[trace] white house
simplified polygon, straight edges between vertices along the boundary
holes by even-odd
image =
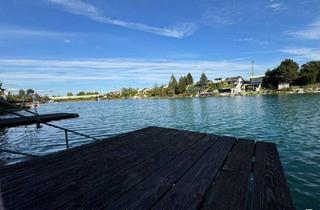
[[[249,83],[244,85],[243,88],[244,89],[247,91],[259,91],[261,88],[263,80],[265,76],[266,75],[256,75],[258,76],[253,76],[249,77]]]
[[[278,90],[286,89],[290,88],[290,87],[289,83],[279,83],[278,86]]]
[[[231,93],[240,93],[242,89],[241,89],[244,83],[244,79],[240,76],[236,76],[238,77],[234,77],[226,78],[225,81],[226,82],[231,85]]]
[[[228,87],[219,89],[219,93],[224,94],[229,94],[240,93],[242,91],[242,87],[244,83],[244,79],[240,76],[236,76],[238,77],[232,77],[223,79],[221,78],[214,79],[217,81],[224,82],[228,83]]]
[[[225,81],[225,78],[215,78],[213,82],[215,83],[219,83]]]

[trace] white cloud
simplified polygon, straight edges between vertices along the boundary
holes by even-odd
[[[74,34],[73,33],[65,32],[54,31],[44,30],[29,28],[11,27],[1,27],[0,30],[0,35],[3,36],[10,36],[8,37],[17,36],[36,36],[49,37],[68,36],[74,36]]]
[[[320,48],[285,48],[287,49],[282,49],[281,52],[294,56],[298,57],[299,58],[303,58],[311,60],[320,60]]]
[[[268,45],[272,43],[268,41],[264,41],[262,40],[256,39],[249,37],[244,37],[246,38],[242,38],[234,39],[234,41],[238,42],[242,42],[255,43],[261,45]]]
[[[195,24],[191,23],[182,23],[172,27],[157,27],[151,26],[141,23],[123,21],[123,20],[114,19],[107,17],[100,12],[96,7],[90,4],[84,2],[80,0],[47,0],[50,2],[59,5],[63,7],[68,11],[74,14],[85,16],[95,21],[102,23],[120,26],[123,27],[147,32],[163,36],[177,38],[183,38],[191,35],[195,32],[197,28]]]
[[[80,81],[84,80],[89,81],[98,81],[129,82],[134,81],[151,85],[155,83],[166,83],[171,74],[175,74],[177,77],[191,72],[197,79],[204,70],[210,79],[217,77],[226,76],[242,75],[245,76],[249,75],[251,66],[250,61],[221,61],[189,60],[185,61],[177,60],[148,60],[126,59],[101,59],[79,60],[33,60],[11,59],[0,59],[0,66],[2,70],[0,73],[0,78],[4,78],[4,82],[9,82],[16,84],[24,83],[45,84],[49,82],[57,82]],[[263,66],[256,65],[256,68],[263,71],[267,68]]]
[[[287,9],[285,5],[282,3],[275,3],[274,1],[270,1],[272,2],[268,5],[267,4],[267,8],[271,9],[275,12],[279,12]]]
[[[293,31],[289,31],[288,33],[298,38],[304,39],[315,40],[320,40],[320,20],[317,20],[311,24],[305,29]]]
[[[71,43],[71,40],[70,39],[66,39],[63,41],[67,44]]]

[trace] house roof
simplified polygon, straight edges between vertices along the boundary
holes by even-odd
[[[243,81],[243,78],[241,76],[238,76],[234,77],[230,77],[225,79],[226,82],[238,82],[238,81],[240,77]]]
[[[250,76],[249,79],[252,79],[263,78],[266,76],[264,75],[256,75],[254,76]]]

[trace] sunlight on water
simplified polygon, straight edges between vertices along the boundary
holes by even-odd
[[[49,104],[40,105],[39,113],[67,112],[80,113],[80,118],[52,122],[54,124],[81,132],[99,138],[103,138],[152,125],[212,133],[273,142],[277,144],[295,205],[297,209],[311,208],[315,209],[320,208],[319,200],[320,194],[320,95],[288,95],[284,96],[220,97],[195,99],[159,99],[137,100],[120,100],[93,102]],[[3,148],[37,154],[44,154],[65,149],[64,133],[59,130],[46,126],[36,130],[35,125],[0,130],[0,143]],[[72,147],[92,141],[69,133],[70,143]],[[1,154],[1,158],[5,161],[12,163],[23,160],[21,156],[5,156]]]

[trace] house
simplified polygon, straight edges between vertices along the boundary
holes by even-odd
[[[253,76],[249,77],[249,83],[245,84],[244,83],[243,89],[245,89],[245,91],[259,91],[261,88],[263,80],[265,76],[266,75],[256,75],[258,76]]]
[[[229,94],[240,93],[242,91],[242,87],[244,83],[244,79],[240,76],[236,76],[238,77],[230,77],[225,79],[225,80],[223,81],[227,83],[227,87],[219,89],[219,92],[222,93],[231,93]]]
[[[225,81],[225,78],[215,78],[214,81],[214,83],[217,83]]]
[[[290,87],[289,83],[279,83],[278,86],[278,90],[286,89],[290,88]]]

